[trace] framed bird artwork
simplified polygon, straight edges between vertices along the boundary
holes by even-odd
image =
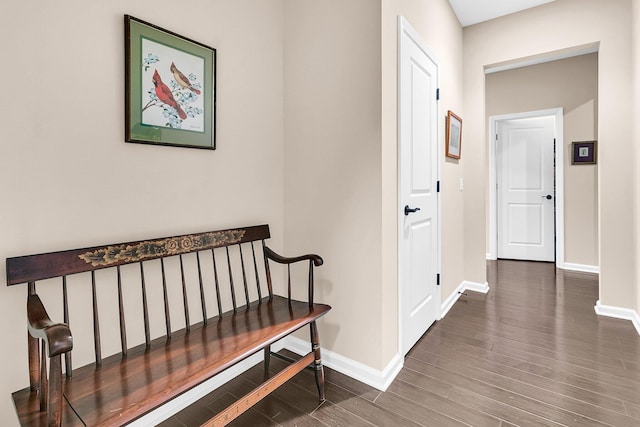
[[[209,149],[215,149],[216,71],[216,50],[208,46],[128,15],[125,15],[125,138],[127,142]]]

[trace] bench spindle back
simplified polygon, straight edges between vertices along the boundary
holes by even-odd
[[[172,327],[172,314],[179,310],[170,304],[172,291],[177,287],[181,295],[184,326],[180,320],[178,326],[190,331],[191,325],[200,321],[207,323],[209,318],[231,310],[235,313],[252,302],[263,298],[262,284],[266,284],[268,296],[273,296],[269,265],[264,255],[265,247],[264,240],[270,237],[268,225],[258,226],[111,245],[7,259],[7,285],[29,283],[28,295],[36,295],[36,283],[58,277],[62,279],[62,302],[63,322],[68,325],[75,321],[69,291],[68,277],[90,272],[91,301],[90,306],[95,363],[101,365],[103,358],[103,346],[101,334],[101,314],[99,297],[103,290],[96,274],[100,270],[114,270],[116,284],[119,349],[125,357],[130,349],[127,324],[127,286],[131,280],[131,274],[124,275],[121,267],[138,264],[142,323],[144,327],[144,345],[149,346],[157,334],[152,331],[152,320],[149,294],[161,287],[162,313],[164,320],[164,335],[169,339],[175,331]],[[45,358],[37,348],[38,342],[30,336],[30,370],[31,386],[37,388],[41,382],[46,380],[41,372],[41,363]],[[72,352],[64,353],[66,374],[70,376],[73,368]],[[177,277],[178,286],[171,287],[169,275]],[[217,313],[210,317],[207,306],[216,308]],[[190,297],[198,296],[199,302],[190,304]],[[220,255],[224,257],[224,269],[220,265]],[[221,272],[229,278],[223,281],[220,276]],[[191,318],[192,312],[198,315],[195,321]],[[207,279],[205,270],[213,277]],[[152,274],[159,268],[159,275]],[[256,250],[255,243],[262,252]],[[289,298],[291,296],[289,278]]]

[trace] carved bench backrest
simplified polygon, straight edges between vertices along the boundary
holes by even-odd
[[[84,320],[74,319],[74,306],[90,305],[95,362],[102,363],[101,321],[119,323],[119,351],[126,355],[128,347],[128,322],[144,328],[144,342],[148,345],[156,337],[165,335],[169,338],[176,329],[189,328],[193,325],[231,310],[236,311],[256,300],[273,295],[269,267],[264,256],[264,240],[270,237],[268,225],[216,231],[149,240],[11,258],[7,258],[7,285],[28,284],[29,294],[35,294],[38,282],[38,295],[51,299],[49,287],[61,287],[62,303],[52,304],[59,307],[64,321],[73,328],[90,329]],[[140,323],[128,318],[133,303],[139,310]],[[71,354],[65,356],[66,373],[72,372]],[[105,314],[105,309],[118,306],[117,313]],[[107,304],[99,302],[99,296],[107,299]],[[164,318],[162,323],[155,318],[154,314]],[[106,352],[113,354],[113,346]],[[111,330],[115,325],[106,324]],[[164,329],[158,326],[164,322]]]

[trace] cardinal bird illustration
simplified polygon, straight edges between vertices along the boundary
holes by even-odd
[[[160,101],[174,108],[177,112],[180,118],[183,120],[187,118],[187,115],[175,99],[168,86],[162,82],[159,74],[156,69],[153,75],[152,80],[155,87],[155,92],[158,97]]]
[[[173,62],[171,63],[170,69],[176,81],[182,88],[186,88],[190,90],[200,96],[200,91],[192,86],[188,78],[179,70],[177,68]]]

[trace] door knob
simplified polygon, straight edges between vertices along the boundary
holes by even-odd
[[[404,212],[405,216],[409,215],[410,213],[414,213],[421,210],[419,209],[421,208],[410,208],[407,204],[404,208]]]
[[[548,199],[546,200],[551,200],[552,198],[552,196],[548,194],[549,195],[543,196],[541,197]]]

